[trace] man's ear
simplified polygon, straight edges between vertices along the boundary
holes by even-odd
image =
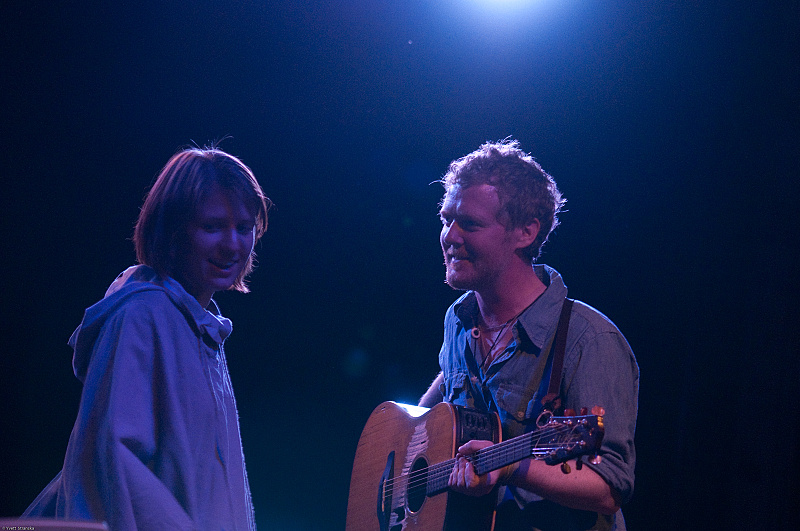
[[[528,247],[535,241],[540,229],[540,223],[538,219],[535,219],[530,223],[517,229],[516,230],[518,236],[517,245],[517,249],[523,249]]]

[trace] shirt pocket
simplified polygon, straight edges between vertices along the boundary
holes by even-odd
[[[460,372],[456,372],[445,379],[445,401],[459,405],[470,407],[472,407],[471,401],[469,399],[469,394],[468,387],[469,377],[466,373]]]
[[[518,423],[526,425],[535,420],[538,415],[540,410],[540,406],[537,394],[525,387],[507,383],[499,384],[495,397],[497,407],[501,410],[501,415],[508,419],[512,419]]]

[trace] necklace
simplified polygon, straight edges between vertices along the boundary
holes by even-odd
[[[512,330],[509,326],[518,319],[519,314],[510,319],[500,326],[488,327],[482,330],[479,325],[471,329],[471,334],[475,341],[476,351],[479,351],[481,356],[480,369],[485,370],[493,361],[497,355],[496,347],[507,333],[507,329]],[[488,338],[483,340],[484,333],[499,329],[499,331],[490,344]],[[484,353],[484,343],[489,344],[488,349]]]
[[[487,332],[500,328],[498,332],[485,355],[483,354],[482,328],[479,324],[471,329],[471,335],[474,340],[476,348],[473,351],[473,357],[479,349],[482,357],[480,364],[481,370],[486,370],[494,360],[497,354],[494,350],[507,331],[513,329],[509,325],[516,322],[525,311],[532,306],[536,299],[507,321],[501,325],[496,325],[492,327],[486,327],[483,329]],[[487,339],[486,344],[490,343]]]

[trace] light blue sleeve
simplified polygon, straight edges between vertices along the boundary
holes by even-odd
[[[600,454],[603,460],[597,465],[589,465],[612,487],[620,493],[623,504],[632,497],[634,484],[635,452],[634,439],[638,409],[639,369],[632,351],[622,334],[617,329],[595,330],[590,327],[578,342],[575,350],[576,362],[565,376],[565,383],[568,387],[565,406],[577,410],[583,407],[599,406],[605,409],[604,422],[605,431]]]
[[[96,341],[86,377],[78,416],[67,451],[59,496],[60,511],[66,518],[82,518],[106,521],[112,530],[191,529],[196,527],[173,493],[175,486],[166,486],[159,476],[159,460],[157,454],[159,413],[159,374],[172,369],[164,364],[171,356],[164,350],[175,348],[168,327],[164,326],[164,312],[141,301],[133,300],[123,306],[105,323]]]

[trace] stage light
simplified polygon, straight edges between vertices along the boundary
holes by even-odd
[[[526,10],[538,5],[548,2],[545,0],[469,0],[468,2],[479,8],[482,8],[488,11],[505,12],[512,12],[518,10]]]
[[[471,0],[477,3],[482,3],[488,6],[506,7],[510,7],[519,6],[525,4],[531,4],[536,3],[536,0]]]
[[[554,21],[565,16],[568,12],[577,8],[581,4],[577,2],[557,2],[553,0],[441,0],[439,6],[451,20],[481,28],[487,31],[503,32],[534,31],[549,26]]]

